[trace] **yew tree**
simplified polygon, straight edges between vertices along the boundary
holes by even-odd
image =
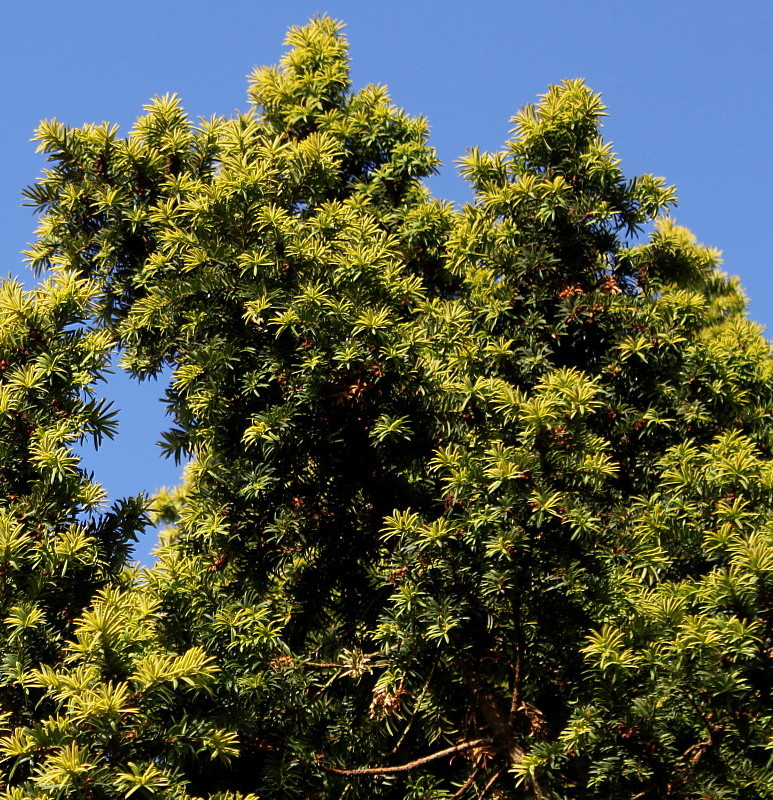
[[[14,283],[2,288],[0,571],[3,604],[1,798],[26,798],[556,798],[756,798],[773,796],[773,630],[773,360],[759,326],[748,319],[740,285],[720,270],[720,256],[674,222],[675,190],[657,177],[627,178],[600,129],[606,107],[581,80],[563,81],[517,114],[511,138],[497,154],[471,150],[461,162],[473,199],[463,208],[433,198],[422,181],[439,168],[425,122],[394,107],[382,86],[352,90],[342,26],[324,16],[289,32],[283,61],[251,75],[247,112],[194,122],[176,97],[156,98],[126,136],[109,124],[73,128],[48,120],[36,135],[50,166],[25,194],[42,217],[29,260],[53,278],[26,297]],[[171,374],[165,400],[174,425],[162,434],[165,453],[187,463],[179,488],[105,508],[103,494],[69,449],[76,440],[113,434],[112,416],[93,393],[113,348],[136,379]],[[130,545],[148,513],[164,526],[154,566],[130,567]]]

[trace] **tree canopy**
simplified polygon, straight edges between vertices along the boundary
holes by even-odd
[[[193,122],[175,96],[156,98],[126,137],[109,124],[71,128],[51,119],[36,134],[50,165],[25,195],[42,216],[29,261],[52,276],[31,293],[8,281],[0,292],[0,501],[2,799],[65,798],[377,798],[427,800],[502,798],[700,798],[750,800],[773,795],[773,616],[773,359],[760,328],[746,317],[743,290],[720,269],[721,257],[668,217],[675,189],[649,174],[629,179],[600,131],[605,105],[581,80],[565,80],[516,114],[512,136],[496,154],[471,149],[461,163],[473,200],[461,209],[432,197],[422,181],[439,167],[425,122],[396,108],[380,85],[353,91],[342,25],[324,16],[290,32],[280,66],[253,72],[247,112]],[[114,348],[137,379],[172,371],[165,401],[174,425],[162,435],[166,454],[188,462],[181,486],[152,498],[131,498],[105,509],[103,492],[73,454],[74,442],[114,435],[114,418],[95,390]],[[132,539],[149,524],[148,513],[167,525],[152,568],[129,567]]]

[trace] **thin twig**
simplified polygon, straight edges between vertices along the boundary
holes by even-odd
[[[517,714],[523,706],[522,694],[523,672],[523,651],[520,641],[516,646],[515,661],[513,668],[513,687],[509,717],[509,721],[512,726]]]
[[[447,756],[451,756],[469,749],[491,743],[491,739],[483,738],[458,744],[446,749],[401,765],[388,767],[373,767],[350,769],[342,769],[320,765],[325,771],[347,776],[374,775],[390,774],[407,772],[431,762]]]
[[[494,785],[499,778],[505,771],[508,767],[502,767],[495,773],[477,797],[476,800],[483,800],[488,792]]]
[[[387,755],[390,756],[396,753],[408,734],[418,714],[419,707],[427,692],[437,664],[437,659],[433,665],[427,678],[419,694],[414,703],[414,710],[406,726],[395,745]]]
[[[456,793],[452,796],[452,800],[455,798],[460,798],[468,788],[473,785],[477,776],[482,769],[479,767],[473,770],[473,771],[465,782]]]
[[[525,646],[522,626],[521,623],[521,602],[519,597],[513,601],[513,614],[515,622],[515,660],[513,666],[513,687],[509,717],[510,726],[513,724],[516,716],[523,706],[523,692],[524,652]]]
[[[331,669],[341,669],[348,665],[344,662],[324,662],[302,661],[300,665],[309,667]],[[383,654],[379,650],[372,653],[362,653],[361,655],[363,662],[368,662],[374,658]]]

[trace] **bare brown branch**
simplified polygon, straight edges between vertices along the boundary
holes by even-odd
[[[510,724],[512,724],[523,703],[522,696],[523,672],[523,648],[520,642],[516,646],[515,661],[513,665],[513,687],[509,717]]]
[[[488,782],[481,792],[477,797],[476,800],[484,800],[488,792],[492,789],[496,782],[501,776],[507,768],[503,767],[494,774]]]
[[[475,740],[464,742],[404,764],[390,767],[372,767],[349,769],[342,769],[334,767],[322,766],[325,771],[346,776],[377,775],[401,773],[410,771],[433,761],[491,743],[489,737]]]
[[[460,798],[474,783],[476,778],[480,771],[480,768],[475,768],[472,772],[463,785],[459,789],[452,797],[452,800],[455,798]]]
[[[516,740],[513,724],[508,714],[504,713],[494,691],[484,676],[480,674],[470,659],[464,659],[462,663],[462,675],[470,693],[475,702],[493,737],[495,744],[507,758],[510,764],[516,765],[522,762],[526,754],[524,749]],[[537,780],[531,780],[528,785],[535,799],[540,800],[550,795]]]

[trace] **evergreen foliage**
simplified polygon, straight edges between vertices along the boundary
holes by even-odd
[[[76,617],[85,612],[97,592],[107,586],[120,583],[131,545],[146,522],[142,498],[120,503],[107,512],[103,511],[104,491],[81,468],[71,446],[88,438],[97,442],[115,432],[114,414],[104,402],[94,398],[95,384],[104,371],[112,344],[109,332],[85,329],[82,324],[92,309],[95,293],[92,284],[62,272],[27,294],[18,283],[6,279],[0,286],[0,443],[0,601],[4,623],[0,632],[2,720],[5,726],[27,726],[52,710],[52,700],[39,690],[32,671],[60,664],[63,650],[73,636]]]
[[[512,137],[498,154],[471,150],[461,164],[474,198],[461,210],[432,198],[421,182],[438,167],[425,122],[394,108],[381,86],[352,91],[341,25],[324,17],[288,33],[289,51],[278,67],[254,71],[247,113],[193,123],[175,97],[156,98],[126,138],[109,124],[72,129],[51,120],[36,135],[51,165],[26,195],[43,216],[30,261],[55,276],[29,296],[10,282],[0,292],[0,348],[2,599],[2,798],[405,798],[433,800],[456,798],[756,798],[772,796],[773,360],[761,330],[745,316],[743,292],[720,269],[720,258],[667,216],[675,190],[651,175],[628,179],[599,130],[605,106],[581,80],[565,81],[516,115]],[[112,415],[92,390],[114,346],[122,347],[124,367],[140,379],[171,368],[165,452],[189,463],[181,487],[156,497],[155,514],[167,524],[153,568],[124,568],[147,507],[142,497],[103,512],[101,490],[80,469],[68,447],[79,438],[113,435]]]

